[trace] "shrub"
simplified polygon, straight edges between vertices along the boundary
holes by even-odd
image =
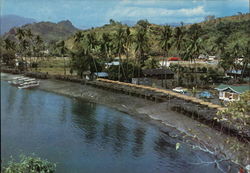
[[[27,156],[21,155],[20,158],[20,162],[14,162],[13,159],[7,164],[7,167],[4,167],[2,171],[2,173],[53,173],[55,172],[56,164],[51,163],[46,160],[43,160],[38,157],[32,156]]]

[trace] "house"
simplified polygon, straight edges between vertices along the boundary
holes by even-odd
[[[109,68],[111,66],[119,66],[121,64],[117,61],[112,61],[114,62],[106,63],[105,64],[105,68]]]
[[[219,91],[219,99],[225,101],[236,101],[240,100],[240,95],[245,92],[250,90],[250,86],[248,85],[232,85],[220,84],[219,86],[215,88],[215,89]]]
[[[250,72],[247,70],[241,71],[243,70],[229,70],[225,72],[226,77],[234,77],[235,78],[244,76],[242,77],[250,77]]]
[[[217,57],[215,56],[208,56],[208,60],[211,61],[213,61],[217,59]]]
[[[167,69],[144,69],[146,70],[142,70],[143,75],[146,77],[160,79],[172,79],[174,78],[174,74],[171,70]]]
[[[159,63],[161,67],[169,67],[170,65],[170,63],[167,58],[161,58],[163,59],[159,60]]]

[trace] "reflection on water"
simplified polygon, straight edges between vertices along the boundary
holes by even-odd
[[[40,156],[57,163],[57,172],[64,173],[72,172],[105,173],[128,172],[139,173],[143,172],[147,173],[176,172],[176,173],[199,172],[207,173],[214,172],[221,172],[213,165],[196,165],[192,164],[200,161],[200,158],[207,161],[211,161],[213,156],[197,151],[193,151],[182,142],[180,150],[175,151],[175,143],[180,141],[173,139],[153,126],[122,113],[104,106],[69,98],[51,93],[44,92],[37,90],[19,90],[5,82],[1,81],[1,139],[2,143],[1,150],[1,155],[5,164],[10,155],[16,156],[22,153],[28,154],[35,153]]]

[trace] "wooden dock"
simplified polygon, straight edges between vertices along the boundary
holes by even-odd
[[[122,82],[105,79],[99,78],[96,80],[107,83],[116,84],[122,86],[126,86],[134,88],[142,89],[151,92],[156,92],[160,94],[162,93],[163,94],[174,97],[187,101],[194,102],[192,103],[199,104],[205,106],[209,108],[220,110],[226,109],[222,107],[222,106],[208,102],[205,101],[191,96],[188,96],[178,93],[168,90],[151,87],[150,86],[140,85],[129,83]]]

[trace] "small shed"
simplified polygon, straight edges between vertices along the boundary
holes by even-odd
[[[142,71],[143,75],[146,77],[160,79],[173,79],[174,77],[174,72],[170,71],[172,70],[166,69],[146,69]]]
[[[219,86],[215,88],[215,89],[219,91],[219,98],[220,100],[229,101],[236,101],[240,100],[240,94],[244,93],[245,92],[250,90],[250,86],[248,85],[232,85],[220,84]]]

